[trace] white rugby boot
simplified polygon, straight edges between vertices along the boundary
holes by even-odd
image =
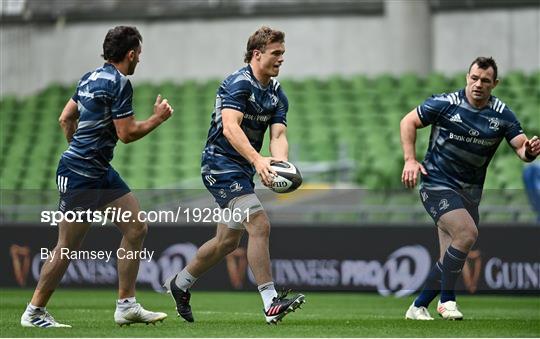
[[[26,310],[21,317],[21,326],[26,327],[51,328],[71,328],[71,325],[62,324],[58,322],[49,314],[45,308],[33,311]]]
[[[417,307],[415,306],[413,301],[413,303],[408,309],[405,315],[405,319],[418,320],[434,320],[430,315],[427,308],[423,306]]]
[[[448,320],[461,320],[463,319],[463,315],[458,309],[457,305],[455,301],[449,301],[442,303],[439,300],[437,308],[437,311],[442,318]]]
[[[139,323],[154,324],[159,321],[162,322],[167,316],[167,314],[162,312],[154,312],[145,310],[139,303],[134,303],[133,306],[126,308],[121,308],[117,307],[114,315],[114,319],[117,324],[121,326],[125,325],[129,325],[133,323]]]

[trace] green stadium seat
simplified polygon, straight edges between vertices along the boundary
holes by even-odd
[[[365,75],[333,76],[327,78],[279,79],[290,101],[288,136],[294,158],[304,161],[328,161],[336,159],[344,144],[356,164],[357,182],[368,188],[398,187],[402,164],[400,151],[388,157],[388,148],[400,150],[399,123],[402,117],[432,94],[457,90],[465,85],[464,73],[449,77],[434,72],[424,78],[411,73],[398,77],[385,75],[369,78]],[[141,120],[151,114],[155,96],[160,93],[167,97],[175,109],[175,115],[155,132],[135,143],[116,147],[113,165],[133,188],[174,187],[188,180],[198,180],[200,169],[200,156],[205,143],[216,93],[221,79],[211,79],[205,82],[189,81],[178,84],[168,81],[157,84],[146,82],[134,82],[134,107]],[[19,100],[8,96],[0,99],[1,147],[3,157],[10,160],[0,160],[1,188],[54,188],[54,173],[60,154],[67,146],[57,120],[59,114],[75,87],[53,84],[40,93]],[[528,134],[540,134],[540,113],[539,96],[540,72],[527,75],[521,72],[512,72],[505,75],[495,94],[502,97],[517,114]],[[498,174],[488,174],[486,188],[521,188],[521,165],[509,147],[503,145],[497,154],[490,169]],[[425,154],[431,128],[418,130],[417,152],[419,159]],[[262,151],[268,153],[268,133]],[[397,94],[388,97],[389,92]]]

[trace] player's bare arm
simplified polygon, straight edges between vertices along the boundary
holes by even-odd
[[[72,139],[78,125],[79,113],[78,109],[77,104],[73,99],[69,99],[64,108],[59,118],[59,123],[65,135],[66,139],[69,143]]]
[[[162,99],[161,95],[158,95],[155,102],[152,116],[146,120],[142,121],[136,121],[134,115],[121,119],[115,119],[114,122],[118,137],[125,144],[135,141],[145,136],[166,120],[170,118],[174,111],[166,99]]]
[[[270,143],[269,147],[271,156],[281,161],[288,161],[288,150],[287,129],[286,125],[279,123],[275,123],[270,126]]]
[[[422,174],[427,175],[427,172],[421,163],[417,161],[415,148],[416,136],[416,130],[424,127],[415,109],[414,109],[403,118],[400,123],[400,131],[402,148],[404,156],[404,166],[401,181],[408,188],[412,188],[417,184],[419,171],[423,173]]]
[[[528,140],[525,134],[520,134],[512,139],[510,143],[517,155],[520,159],[526,162],[532,162],[537,158],[540,153],[540,140],[537,135]]]
[[[244,132],[240,127],[243,119],[243,113],[233,109],[222,109],[223,134],[234,149],[254,166],[262,181],[265,186],[270,186],[272,183],[272,175],[276,174],[274,170],[271,169],[270,162],[278,160],[271,157],[263,157],[253,148]]]

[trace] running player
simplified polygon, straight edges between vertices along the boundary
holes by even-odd
[[[140,209],[139,204],[127,185],[110,165],[117,140],[128,143],[142,138],[170,117],[173,111],[167,100],[157,97],[152,116],[144,121],[136,121],[132,107],[133,90],[127,75],[133,75],[142,51],[142,37],[135,27],[118,26],[108,31],[103,44],[103,58],[107,61],[103,66],[84,75],[79,82],[75,94],[67,103],[60,116],[59,121],[70,147],[61,155],[56,177],[60,197],[59,210],[63,212],[79,210],[83,211],[114,207],[118,210],[129,211],[136,217]],[[63,276],[71,260],[58,255],[63,247],[73,251],[79,248],[90,226],[90,220],[86,222],[61,222],[58,227],[58,241],[54,250],[57,255],[45,261],[33,296],[21,318],[21,325],[25,327],[72,327],[56,321],[46,310],[46,305]],[[154,323],[167,317],[166,313],[146,311],[135,299],[135,287],[139,264],[139,259],[118,259],[119,297],[114,315],[115,322],[120,325],[142,322]],[[145,222],[115,222],[123,235],[120,246],[127,251],[140,251],[147,231]]]
[[[201,246],[193,260],[180,272],[167,279],[165,286],[175,299],[179,315],[190,322],[194,321],[190,305],[190,288],[198,278],[238,247],[245,228],[249,236],[247,255],[248,262],[256,281],[263,301],[264,313],[267,323],[278,323],[287,313],[296,309],[304,302],[304,296],[300,293],[291,298],[286,298],[286,292],[278,295],[273,282],[269,252],[270,225],[268,217],[254,191],[253,177],[256,172],[265,186],[271,186],[274,172],[270,166],[271,161],[288,160],[288,144],[286,134],[286,116],[288,108],[287,99],[278,81],[273,78],[277,76],[284,59],[284,33],[267,27],[262,27],[249,38],[245,58],[247,65],[226,78],[218,89],[214,111],[206,145],[202,157],[202,177],[205,185],[224,212],[222,222],[217,224],[216,236]],[[270,126],[270,150],[272,157],[264,157],[259,154],[265,133]],[[248,211],[240,222],[225,219],[227,212]]]
[[[440,257],[429,274],[423,290],[406,312],[406,319],[433,320],[427,309],[430,302],[441,292],[437,312],[445,319],[459,320],[464,317],[456,305],[455,284],[471,248],[477,239],[479,218],[478,208],[488,165],[502,140],[506,139],[521,160],[528,162],[533,161],[540,152],[540,141],[537,136],[527,139],[513,111],[504,102],[490,94],[498,83],[496,62],[491,58],[478,57],[471,63],[466,79],[466,88],[450,94],[434,95],[404,117],[401,122],[401,139],[405,162],[402,175],[402,181],[406,187],[412,188],[416,185],[418,173],[421,173],[420,197],[424,206],[438,227]],[[432,124],[429,148],[423,162],[417,162],[415,150],[416,130]]]

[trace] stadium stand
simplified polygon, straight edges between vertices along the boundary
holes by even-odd
[[[399,189],[402,166],[399,136],[399,122],[401,117],[433,93],[453,91],[464,85],[464,73],[449,77],[434,73],[424,78],[409,73],[399,77],[384,75],[373,78],[357,75],[349,77],[334,76],[325,79],[309,78],[301,80],[283,79],[282,85],[289,97],[289,141],[292,149],[291,160],[307,164],[338,161],[345,157],[354,162],[352,178],[359,187],[371,189]],[[182,187],[183,183],[199,181],[200,155],[205,141],[218,80],[213,79],[205,82],[190,81],[179,84],[164,82],[159,84],[135,83],[134,108],[140,117],[150,114],[157,92],[169,99],[175,110],[172,122],[163,125],[157,133],[153,133],[136,143],[121,146],[116,149],[113,164],[132,188],[142,189]],[[60,155],[67,145],[57,121],[58,115],[75,87],[52,84],[39,94],[23,98],[4,96],[0,102],[1,150],[0,171],[1,189],[14,190],[30,189],[43,190],[55,190],[54,172]],[[540,72],[528,75],[521,72],[514,72],[505,75],[496,91],[517,114],[529,135],[540,134]],[[486,194],[488,200],[497,203],[520,198],[512,196],[511,191],[523,189],[521,177],[522,165],[515,157],[510,147],[503,145],[497,153],[489,170],[486,185],[486,189],[506,189],[506,196]],[[418,157],[423,155],[427,147],[429,128],[420,131],[417,148]],[[390,193],[384,201],[388,202],[393,199]],[[414,201],[415,196],[409,196],[406,201]],[[268,145],[264,144],[263,151],[267,153]]]

